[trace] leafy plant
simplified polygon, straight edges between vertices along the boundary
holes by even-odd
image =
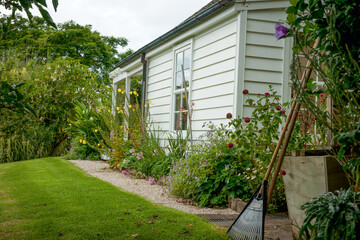
[[[264,176],[267,165],[270,160],[279,135],[278,133],[282,123],[286,116],[286,107],[288,103],[280,104],[280,100],[271,86],[267,93],[258,96],[257,100],[249,98],[245,101],[248,105],[254,107],[251,118],[247,117],[240,119],[233,119],[231,113],[226,114],[230,124],[217,126],[211,123],[203,124],[210,129],[204,137],[204,141],[192,147],[194,152],[190,152],[179,160],[174,162],[169,177],[169,190],[175,195],[186,198],[190,198],[196,202],[201,206],[226,206],[229,198],[239,197],[246,201],[250,198],[254,190],[257,188]],[[301,130],[297,121],[297,127],[291,140],[289,151],[295,149],[304,148],[304,143],[310,143],[312,137]],[[271,207],[273,209],[286,209],[282,182],[279,181]],[[245,95],[249,93],[248,89],[243,91]]]
[[[359,28],[356,28],[360,23],[358,16],[360,13],[360,5],[351,0],[328,0],[322,1],[312,0],[308,1],[300,0],[289,1],[292,5],[287,9],[288,17],[288,22],[290,26],[288,36],[292,36],[294,40],[294,60],[292,68],[292,79],[295,92],[299,92],[301,87],[299,76],[299,72],[304,71],[305,67],[301,62],[304,57],[311,61],[311,67],[316,71],[319,81],[323,83],[323,87],[317,87],[309,81],[307,91],[298,96],[299,101],[317,118],[318,122],[332,131],[334,135],[344,132],[348,132],[354,129],[354,124],[357,123],[360,117],[359,113],[360,87],[360,69],[359,65],[360,57],[360,47],[357,40],[360,33]],[[324,111],[323,107],[313,99],[316,97],[321,99],[320,95],[326,93],[331,99],[332,111]],[[313,45],[317,38],[321,43],[314,49]],[[312,54],[316,58],[311,58]]]
[[[322,194],[318,197],[314,198],[309,202],[303,205],[301,209],[305,210],[306,216],[303,225],[300,230],[299,238],[304,237],[307,239],[339,239],[354,240],[359,239],[360,235],[360,194],[354,192],[351,187],[347,190],[343,189],[334,193],[330,192]]]

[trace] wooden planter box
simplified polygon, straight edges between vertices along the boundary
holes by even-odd
[[[286,171],[286,175],[283,178],[288,209],[289,213],[289,217],[292,224],[293,232],[294,236],[298,236],[299,230],[302,225],[305,218],[305,212],[300,209],[302,205],[311,200],[311,198],[317,197],[322,194],[329,191],[333,192],[341,188],[348,188],[349,184],[346,176],[336,158],[329,156],[299,156],[285,157],[283,164],[282,169]]]

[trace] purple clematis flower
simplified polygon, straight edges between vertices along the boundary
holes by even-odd
[[[286,36],[288,32],[288,29],[284,26],[280,25],[282,24],[276,23],[275,26],[275,34],[274,34],[277,40],[278,40]]]

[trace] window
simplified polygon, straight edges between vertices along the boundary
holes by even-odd
[[[175,51],[175,60],[174,83],[174,89],[173,112],[173,130],[187,130],[188,120],[189,91],[190,73],[191,58],[190,55],[191,51],[190,50],[190,45],[179,50]]]

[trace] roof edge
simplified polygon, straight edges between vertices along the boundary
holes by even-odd
[[[207,18],[226,7],[236,1],[232,0],[223,0],[216,3],[209,8],[202,11],[195,16],[189,19],[167,32],[151,42],[138,50],[115,65],[115,69],[123,66],[147,51],[153,49],[159,45],[163,42],[172,38],[181,33],[185,30],[193,26],[203,20]]]

